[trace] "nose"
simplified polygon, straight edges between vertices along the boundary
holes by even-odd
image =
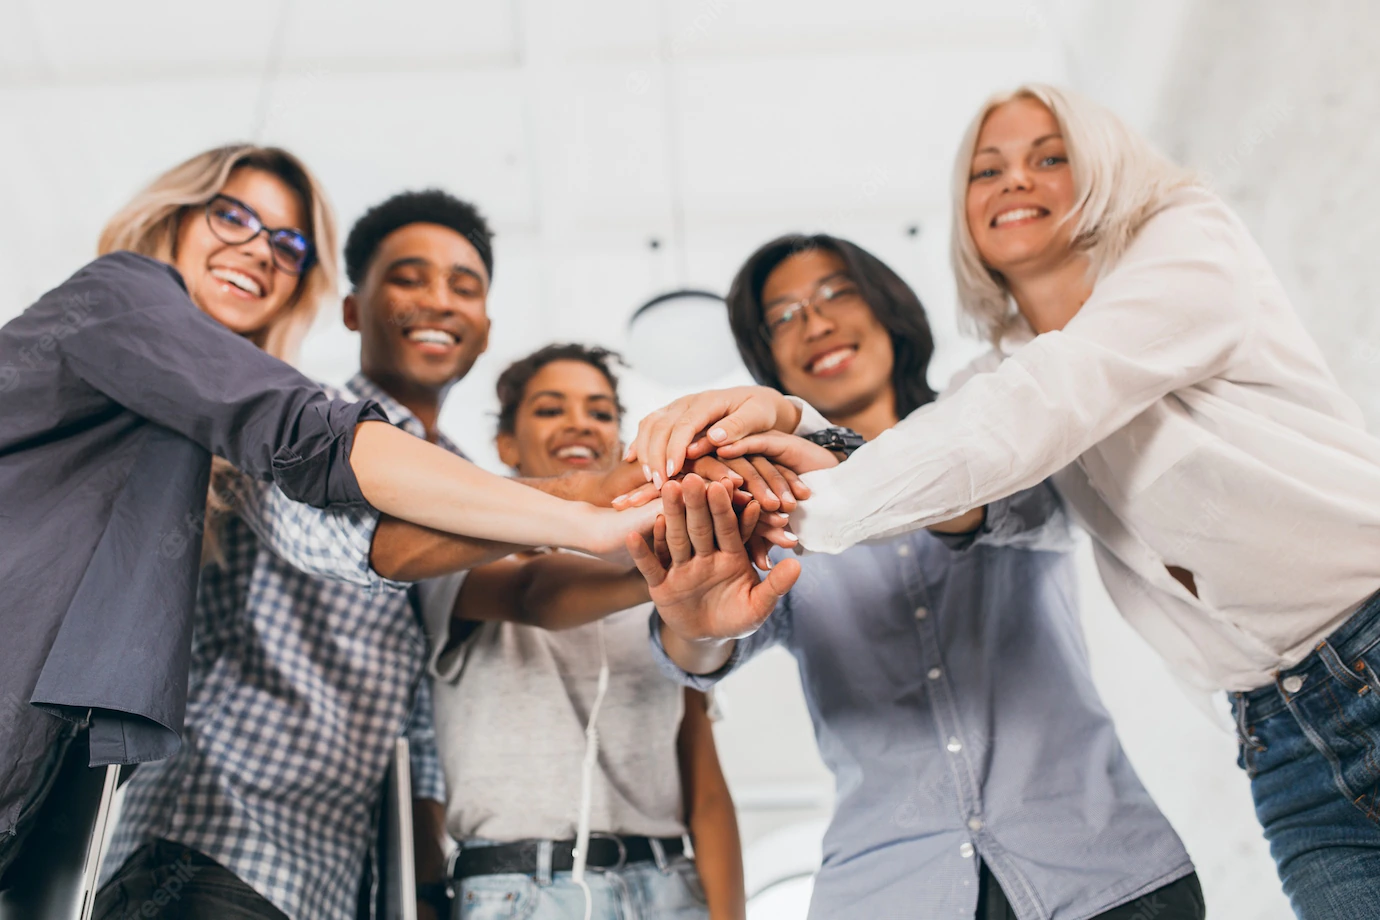
[[[236,247],[238,251],[256,261],[262,268],[271,270],[274,266],[273,254],[268,238],[267,233],[262,230],[252,238]]]
[[[1004,180],[1004,191],[1029,191],[1032,184],[1032,179],[1024,164],[1016,163],[1009,167],[1003,174]]]
[[[815,341],[835,331],[836,327],[832,320],[826,315],[818,304],[811,303],[805,308],[804,324],[805,340],[810,341]]]

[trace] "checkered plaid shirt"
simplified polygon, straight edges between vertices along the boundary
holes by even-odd
[[[444,784],[436,754],[429,689],[421,678],[426,652],[425,635],[404,585],[380,578],[367,563],[378,514],[367,507],[327,512],[288,500],[276,487],[255,483],[223,530],[224,564],[205,567],[199,585],[186,717],[181,750],[168,760],[141,765],[127,784],[119,825],[104,866],[108,878],[138,846],[160,837],[194,848],[225,866],[291,918],[353,918],[366,854],[374,843],[383,782],[396,738],[406,731],[414,751],[413,795],[444,801]],[[397,426],[423,437],[422,423],[370,381],[359,374],[348,383],[349,395],[377,400]]]

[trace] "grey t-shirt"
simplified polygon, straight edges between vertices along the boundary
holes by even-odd
[[[669,838],[686,833],[676,742],[684,710],[684,690],[661,674],[646,642],[650,603],[616,613],[595,624],[557,632],[509,623],[480,623],[458,647],[441,656],[450,638],[450,614],[463,574],[423,585],[422,599],[430,642],[437,740],[446,777],[448,831],[456,840],[572,839],[577,829],[587,720],[596,695],[600,663],[599,630],[603,631],[611,677],[598,719],[599,750],[592,788],[592,831]]]

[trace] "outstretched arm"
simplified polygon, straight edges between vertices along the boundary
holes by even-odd
[[[704,890],[711,920],[742,920],[746,915],[746,896],[741,842],[734,804],[724,776],[715,743],[705,694],[686,687],[684,713],[678,740],[678,750],[686,820],[695,851],[695,862]]]
[[[648,600],[648,586],[636,570],[580,555],[560,553],[523,553],[482,566],[470,572],[456,600],[452,618],[467,621],[504,621],[556,630],[577,627]]]

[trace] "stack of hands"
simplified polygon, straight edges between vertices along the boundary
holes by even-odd
[[[840,460],[829,450],[790,433],[799,425],[800,410],[779,393],[766,387],[742,387],[687,396],[644,418],[621,464],[608,476],[608,489],[628,486],[610,502],[618,510],[660,504],[648,534],[645,525],[625,534],[625,547],[649,585],[651,596],[667,626],[685,643],[711,647],[755,631],[793,584],[801,571],[798,561],[786,559],[773,566],[768,557],[770,546],[794,547],[797,541],[787,528],[790,513],[811,494],[800,475],[836,465]]]

